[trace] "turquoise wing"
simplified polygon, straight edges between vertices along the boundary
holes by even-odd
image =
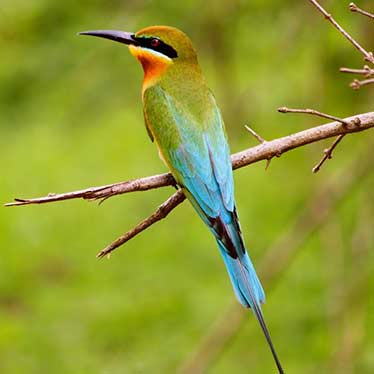
[[[178,102],[172,98],[160,86],[154,86],[146,91],[144,97],[145,116],[148,127],[178,183],[186,190],[189,198],[204,220],[209,217],[214,218],[234,211],[234,201],[233,180],[230,154],[223,123],[219,110],[216,105],[212,95],[208,104],[211,109],[207,111],[204,123],[201,123]]]
[[[262,288],[245,248],[235,207],[232,169],[229,149],[221,116],[212,95],[210,109],[202,125],[198,120],[179,103],[168,95],[161,87],[154,86],[145,92],[144,98],[145,116],[148,126],[164,158],[178,183],[183,189],[188,199],[215,236],[228,270],[235,292],[243,305],[250,306],[264,302],[265,296]],[[254,291],[252,296],[248,293],[249,288]]]

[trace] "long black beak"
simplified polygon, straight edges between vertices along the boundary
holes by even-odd
[[[99,37],[108,39],[129,45],[138,45],[138,41],[134,38],[134,34],[130,32],[126,32],[113,30],[94,30],[92,31],[87,31],[79,32],[79,35],[86,35]]]

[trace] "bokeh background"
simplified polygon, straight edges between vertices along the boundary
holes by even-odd
[[[89,29],[117,29],[131,31],[153,24],[174,25],[189,34],[198,50],[202,67],[222,109],[233,153],[256,144],[243,127],[247,123],[269,140],[325,122],[309,116],[276,113],[279,106],[310,107],[341,117],[373,110],[373,88],[367,87],[355,92],[348,87],[351,77],[337,72],[340,66],[362,67],[362,56],[306,1],[253,0],[249,1],[100,1],[0,0],[0,111],[1,203],[6,203],[16,197],[32,197],[135,178],[166,171],[143,126],[140,87],[143,73],[124,45],[94,38],[78,37],[76,32]],[[244,317],[233,305],[235,299],[214,240],[186,202],[168,217],[125,245],[109,260],[96,260],[96,252],[149,214],[174,191],[170,188],[113,197],[101,205],[76,200],[47,205],[0,209],[0,373],[76,374],[175,373],[183,366],[195,374],[200,363],[206,373],[275,373],[275,367],[259,327],[249,311]],[[331,140],[300,148],[274,160],[267,172],[263,161],[235,172],[237,204],[247,245],[265,283],[268,298],[263,311],[286,373],[374,373],[373,192],[373,134],[369,131],[346,137],[321,172],[313,176],[311,169]],[[369,50],[374,48],[373,22],[348,10],[348,1],[333,0],[322,3]],[[373,11],[373,1],[358,1],[358,5]],[[223,329],[226,335],[214,335]]]

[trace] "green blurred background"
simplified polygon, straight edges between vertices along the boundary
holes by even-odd
[[[247,123],[268,140],[325,122],[308,116],[276,113],[279,106],[310,107],[341,117],[373,110],[373,88],[367,87],[355,92],[347,86],[352,77],[337,72],[340,66],[362,67],[362,56],[337,33],[307,1],[183,1],[100,1],[0,0],[0,109],[1,203],[9,202],[15,197],[32,197],[135,178],[166,171],[144,129],[141,102],[142,70],[123,45],[97,39],[76,36],[76,32],[89,29],[117,29],[131,31],[153,24],[174,25],[189,34],[198,50],[202,67],[223,111],[233,153],[256,144],[243,127]],[[213,239],[187,203],[177,208],[170,216],[126,244],[108,261],[95,259],[96,252],[149,214],[173,192],[172,187],[111,198],[101,205],[73,200],[50,205],[0,209],[0,373],[108,374],[131,373],[174,373],[189,360],[217,319],[223,316],[235,297]],[[274,160],[266,172],[263,161],[235,172],[237,204],[247,245],[257,268],[268,255],[283,265],[271,282],[266,281],[272,274],[262,274],[268,294],[264,313],[286,373],[374,373],[373,185],[372,158],[373,134],[369,131],[345,138],[331,159],[316,176],[310,170],[331,140],[301,148]],[[275,373],[275,367],[259,327],[250,312],[206,370],[210,373]],[[373,22],[347,10],[349,1],[333,0],[323,2],[339,21],[370,50],[374,45]],[[328,184],[344,191],[338,203],[329,204],[315,195]],[[268,253],[278,239],[287,235],[283,241],[295,250],[290,256]],[[373,11],[373,1],[360,1],[358,5]],[[307,206],[312,206],[312,214],[300,219]],[[326,194],[327,200],[336,199],[333,191]],[[232,329],[230,316],[222,322]]]

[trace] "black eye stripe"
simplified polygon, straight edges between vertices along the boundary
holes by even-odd
[[[133,39],[137,41],[138,45],[147,48],[154,50],[161,53],[170,58],[174,58],[178,57],[178,55],[175,49],[158,38],[151,37],[133,37]],[[157,39],[158,43],[154,41]]]

